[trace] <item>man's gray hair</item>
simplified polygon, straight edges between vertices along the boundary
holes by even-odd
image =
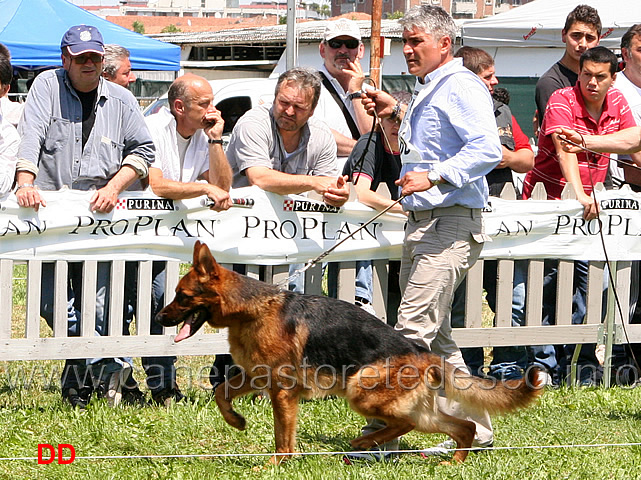
[[[430,35],[437,41],[446,36],[451,38],[452,54],[456,39],[456,26],[454,21],[450,15],[441,7],[429,5],[420,5],[414,7],[407,11],[403,18],[399,20],[400,25],[405,29],[410,30],[417,28],[422,29],[426,34]]]
[[[275,95],[277,95],[280,89],[282,83],[293,83],[301,89],[306,89],[311,88],[313,92],[312,104],[312,108],[315,108],[319,100],[321,89],[321,80],[318,71],[312,68],[306,67],[295,67],[286,71],[279,76],[275,89]]]
[[[105,52],[103,62],[103,73],[107,74],[110,77],[114,77],[121,65],[122,60],[130,57],[130,53],[129,50],[119,45],[113,44],[108,44],[104,46]]]

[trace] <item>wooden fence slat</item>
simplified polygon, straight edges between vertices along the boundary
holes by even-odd
[[[13,290],[12,285],[14,264],[13,260],[7,259],[0,259],[0,312],[2,312],[0,318],[0,338],[11,338],[12,328],[13,298]]]
[[[120,260],[111,262],[110,269],[110,286],[109,290],[110,294],[109,319],[108,331],[110,336],[122,336],[123,332],[123,323],[125,272],[126,265],[125,261]]]
[[[86,337],[93,336],[95,331],[96,319],[96,299],[98,268],[98,262],[94,260],[88,260],[83,263],[82,280],[81,317],[79,320],[81,323],[81,336]],[[104,301],[109,301],[106,297]]]
[[[168,305],[175,298],[175,292],[180,276],[180,262],[176,261],[167,261],[165,269],[166,273],[165,280],[165,284],[164,305]],[[163,332],[167,335],[176,335],[177,326],[172,327],[164,327]],[[151,321],[155,321],[153,318]]]
[[[604,270],[605,262],[590,262],[588,266],[588,277],[586,301],[587,312],[583,323],[590,324],[602,324],[602,306],[604,279]]]
[[[572,325],[572,296],[574,291],[573,287],[574,267],[574,262],[566,260],[559,260],[557,274],[557,287],[556,310],[556,325]]]
[[[615,323],[620,324],[625,322],[627,328],[631,319],[629,317],[630,291],[631,276],[632,268],[632,262],[628,261],[620,261],[616,262],[617,267],[615,278],[616,283],[615,286],[619,303],[621,306],[621,312],[615,303]],[[622,318],[621,313],[626,317]]]
[[[27,262],[27,277],[26,300],[26,338],[32,339],[40,337],[40,301],[41,295],[42,261],[38,260],[31,260]]]
[[[355,266],[355,262],[340,262],[339,267],[340,265],[338,276],[338,298],[345,301],[352,303],[354,302],[355,292],[355,275],[356,271]]]
[[[373,289],[372,307],[373,307],[377,315],[382,321],[387,322],[387,313],[386,306],[388,302],[389,275],[388,260],[374,260],[372,263]]]
[[[507,327],[511,326],[512,314],[513,283],[514,273],[514,260],[498,259],[497,277],[495,324],[498,327]]]
[[[465,281],[467,282],[466,287],[465,316],[465,326],[468,328],[476,328],[481,327],[482,321],[482,311],[483,301],[482,294],[483,272],[483,261],[479,260],[468,270]]]
[[[141,261],[138,268],[137,293],[138,300],[136,314],[136,335],[148,335],[150,331],[151,314],[152,282],[152,273],[153,261]]]
[[[542,322],[543,287],[544,261],[540,260],[529,260],[528,265],[526,301],[526,317],[525,326],[540,326]]]
[[[68,264],[64,261],[55,261],[54,286],[54,296],[53,313],[54,317],[53,322],[53,329],[54,337],[68,337],[68,315],[67,311],[68,301],[67,289],[68,279]]]

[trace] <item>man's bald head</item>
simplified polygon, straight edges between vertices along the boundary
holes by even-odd
[[[170,111],[175,115],[175,101],[179,100],[187,107],[189,107],[194,97],[206,90],[211,93],[211,87],[206,79],[194,74],[188,73],[176,79],[171,85],[168,92],[168,98]]]

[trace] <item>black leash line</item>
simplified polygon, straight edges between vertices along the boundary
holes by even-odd
[[[614,161],[618,163],[623,165],[628,166],[634,169],[641,170],[641,167],[637,166],[632,160],[616,158],[618,159],[613,159],[610,155],[590,149],[583,145],[578,144],[572,141],[561,135],[558,135],[561,141],[581,149],[588,153],[606,158],[611,161]]]
[[[290,280],[294,279],[318,263],[322,260],[342,244],[353,237],[355,235],[402,201],[407,195],[401,195],[398,199],[364,223],[359,227],[348,235],[323,252],[315,258],[310,260],[301,268],[295,271],[295,272],[277,285],[281,287],[288,284]]]
[[[611,262],[607,250],[603,230],[603,223],[599,215],[600,211],[596,196],[595,187],[589,160],[587,163],[590,182],[592,189],[591,193],[597,213],[596,219],[599,226],[599,237],[608,269],[608,277],[612,290],[617,310],[622,320],[621,324],[625,337],[627,345],[630,346],[631,342],[625,324],[621,303],[615,287],[614,276],[611,267]],[[558,136],[561,140],[585,151],[612,160],[610,156],[587,148],[586,146],[577,144],[560,135]],[[627,348],[638,372],[640,372],[641,368],[632,348]],[[575,347],[575,353],[572,358],[573,364],[578,358],[582,345],[578,343]],[[641,170],[641,168],[630,162],[616,159],[616,162]]]

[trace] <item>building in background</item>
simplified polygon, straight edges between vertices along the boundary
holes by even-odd
[[[527,3],[533,0],[382,0],[382,10],[384,18],[396,12],[403,13],[411,7],[421,4],[430,4],[436,6],[440,6],[450,14],[454,19],[479,19],[509,10],[511,8]],[[360,12],[371,13],[372,9],[372,0],[331,0],[331,10],[332,16],[339,15],[351,12]]]

